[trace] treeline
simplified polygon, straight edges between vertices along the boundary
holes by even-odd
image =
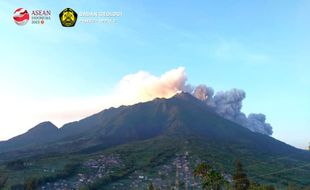
[[[11,190],[34,190],[38,188],[40,186],[45,184],[49,182],[49,183],[54,182],[60,179],[64,179],[70,177],[76,173],[80,166],[81,165],[76,163],[73,163],[65,165],[63,171],[51,176],[41,177],[40,178],[36,177],[31,177],[25,180],[24,184],[18,184],[11,186]]]
[[[248,178],[246,173],[240,161],[238,159],[235,163],[235,171],[232,177],[232,181],[230,182],[226,179],[224,177],[221,173],[212,168],[213,167],[205,163],[202,163],[198,164],[194,171],[194,175],[199,177],[201,181],[201,185],[204,190],[211,190],[209,189],[216,190],[276,190],[276,188],[272,185],[268,185],[260,184],[254,181],[250,181]],[[291,184],[290,183],[286,189],[289,190],[310,190],[310,186],[303,189],[302,189],[295,187]],[[153,185],[152,188],[154,188]]]
[[[1,176],[0,174],[0,189],[4,188],[8,179],[8,177],[6,176]]]
[[[249,180],[245,171],[240,161],[238,159],[235,163],[235,171],[232,177],[231,181],[224,177],[222,173],[216,170],[210,165],[203,163],[198,164],[194,170],[194,176],[199,177],[201,186],[204,190],[277,190],[273,185],[268,185],[260,184],[254,181]],[[284,189],[289,190],[310,190],[310,186],[306,187],[302,189],[296,187],[290,184]],[[148,186],[147,190],[159,190],[160,188],[155,187],[152,183]],[[175,190],[175,188],[171,186],[171,190]]]
[[[6,164],[6,168],[12,170],[21,170],[25,169],[25,164],[23,160],[15,160],[10,162],[9,162]]]

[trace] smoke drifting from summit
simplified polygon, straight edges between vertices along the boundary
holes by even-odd
[[[0,134],[0,139],[3,140],[26,131],[38,123],[45,121],[51,121],[59,126],[72,121],[81,119],[107,108],[125,105],[129,105],[152,100],[156,98],[169,98],[181,91],[188,92],[204,102],[215,112],[225,118],[235,122],[255,132],[272,135],[272,127],[266,121],[266,116],[262,114],[250,114],[247,116],[242,111],[242,102],[245,97],[245,92],[241,90],[235,89],[228,91],[215,93],[212,87],[204,85],[193,86],[188,83],[186,73],[184,67],[180,67],[166,72],[161,75],[157,76],[145,71],[142,71],[124,76],[110,93],[104,95],[80,97],[65,97],[37,98],[20,96],[16,93],[10,94],[3,90],[1,92],[2,97],[0,101],[1,108],[0,113],[3,116],[0,125],[7,126],[7,130]],[[19,116],[19,120],[14,119],[17,113]]]
[[[251,131],[261,133],[267,135],[272,135],[272,128],[270,124],[266,123],[266,116],[260,113],[256,114],[252,113],[247,116],[246,114],[242,112],[242,101],[246,98],[246,93],[242,90],[238,89],[234,89],[227,91],[214,92],[213,88],[205,85],[194,86],[187,83],[187,76],[183,67],[179,67],[179,68],[171,70],[158,77],[144,71],[140,71],[134,74],[127,75],[123,77],[118,86],[118,94],[122,95],[114,98],[127,104],[131,104],[153,100],[155,98],[169,98],[176,94],[177,92],[182,91],[190,93],[197,98],[201,100],[215,112],[221,116],[227,119],[237,123],[251,130]]]
[[[266,123],[266,116],[260,113],[256,114],[252,113],[247,116],[241,111],[242,107],[242,101],[246,98],[246,94],[243,90],[237,89],[233,89],[225,92],[221,91],[217,92],[214,96],[214,90],[210,87],[203,85],[199,85],[194,89],[193,95],[204,102],[213,110],[218,114],[225,118],[237,123],[251,130],[251,131],[261,133],[267,135],[272,135],[273,132],[270,124]]]
[[[177,91],[183,90],[188,88],[186,84],[187,78],[185,73],[185,69],[182,67],[177,68],[167,72],[158,77],[144,71],[140,71],[136,73],[127,75],[123,77],[119,83],[115,94],[119,94],[118,100],[124,100],[128,103],[135,103],[148,101],[152,100],[156,98],[169,98],[176,94]]]

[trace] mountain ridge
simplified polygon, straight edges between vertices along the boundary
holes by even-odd
[[[194,135],[209,139],[240,143],[248,142],[248,146],[257,147],[254,142],[258,141],[266,147],[269,148],[268,142],[275,146],[269,149],[295,150],[296,148],[279,141],[271,137],[253,132],[229,120],[223,118],[209,109],[204,103],[191,95],[192,94],[181,92],[170,98],[157,98],[151,101],[136,104],[129,106],[121,106],[117,108],[109,108],[80,120],[68,123],[58,128],[50,122],[44,122],[37,125],[23,134],[15,137],[7,141],[0,142],[0,152],[23,149],[28,146],[37,147],[53,144],[72,144],[74,141],[79,142],[84,142],[85,145],[79,145],[81,149],[102,144],[107,146],[106,147],[137,140],[142,140],[155,137],[161,135],[171,135],[175,134],[188,135]],[[29,141],[30,138],[35,141]],[[283,148],[274,148],[278,146]],[[18,145],[21,147],[13,147]]]
[[[95,155],[119,155],[121,160],[126,161],[125,170],[120,173],[136,170],[140,167],[144,170],[155,171],[157,166],[171,162],[177,155],[181,155],[187,152],[191,155],[192,168],[197,161],[211,163],[219,169],[232,174],[235,160],[240,159],[247,167],[248,174],[253,179],[263,183],[280,184],[280,188],[287,186],[287,182],[295,182],[301,187],[310,184],[310,167],[304,163],[310,163],[310,152],[298,149],[267,135],[256,133],[234,122],[224,118],[210,109],[205,103],[186,93],[181,93],[169,98],[157,98],[152,101],[137,104],[130,106],[121,106],[117,108],[109,108],[78,121],[67,123],[59,129],[50,122],[44,122],[37,125],[25,133],[0,144],[0,168],[6,168],[7,163],[22,160],[28,163],[38,163],[34,167],[25,168],[25,173],[30,170],[38,172],[37,168],[54,167],[54,163],[77,162],[81,164]],[[276,172],[285,168],[297,168],[302,168],[297,171],[278,174],[268,177],[263,175]],[[19,171],[10,170],[11,176],[20,175],[20,179],[28,178]],[[79,174],[75,172],[75,177]]]
[[[53,141],[59,134],[59,130],[54,124],[49,121],[45,121],[45,122],[40,123],[34,127],[28,130],[27,132],[9,139],[10,140],[0,142],[0,152],[6,150],[23,148],[24,147],[34,145],[38,143],[47,143]]]

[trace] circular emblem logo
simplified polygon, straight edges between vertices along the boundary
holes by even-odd
[[[13,17],[14,20],[17,25],[22,26],[26,24],[27,24],[27,21],[28,23],[30,17],[29,14],[26,9],[22,8],[19,8],[15,10]]]
[[[78,16],[76,12],[72,9],[71,8],[67,8],[63,10],[59,15],[60,21],[62,25],[62,26],[67,27],[73,27],[76,23]]]

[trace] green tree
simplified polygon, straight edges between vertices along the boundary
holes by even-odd
[[[4,187],[5,187],[6,183],[8,179],[8,177],[4,176],[0,176],[0,189]]]
[[[150,183],[148,187],[148,190],[155,190],[155,189],[152,183]]]
[[[310,186],[306,186],[308,187],[303,188],[303,190],[310,190]]]
[[[271,185],[269,185],[265,186],[265,189],[268,190],[276,190],[276,188],[275,187]]]
[[[297,188],[291,183],[289,183],[287,189],[288,190],[297,190]]]
[[[25,185],[26,190],[35,190],[38,186],[38,180],[35,178],[30,178],[26,180]]]
[[[23,160],[16,160],[12,161],[8,163],[7,163],[6,167],[8,168],[6,169],[15,170],[21,170],[25,169],[25,164]]]
[[[249,190],[260,190],[261,189],[261,185],[255,182],[256,181],[251,181],[250,183]]]
[[[13,190],[25,190],[25,186],[22,184],[14,184],[16,185],[12,185],[10,189]]]
[[[255,182],[251,182],[249,188],[249,190],[275,190],[275,187],[271,185],[262,185]]]
[[[233,174],[234,186],[235,190],[248,190],[250,185],[250,183],[244,170],[243,169],[242,165],[240,161],[241,160],[237,160],[235,164],[235,168],[236,167],[234,175]]]
[[[224,178],[221,174],[216,171],[210,166],[205,163],[201,163],[195,168],[194,173],[195,176],[199,176],[202,180],[202,185],[203,189],[207,189],[218,190],[222,189],[222,188],[226,182]]]

